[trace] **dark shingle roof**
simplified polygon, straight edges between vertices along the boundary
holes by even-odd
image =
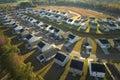
[[[83,68],[84,62],[76,60],[72,60],[70,66],[70,67],[80,70],[84,69]]]
[[[66,56],[65,55],[58,52],[55,57],[57,59],[61,61],[62,62],[65,60]]]
[[[12,28],[15,28],[19,25],[16,25]]]
[[[48,24],[44,24],[44,26],[46,29],[49,25]]]
[[[74,39],[76,37],[74,35],[70,34],[69,33],[68,38]]]
[[[113,40],[115,43],[119,43],[120,45],[120,39],[115,39]]]
[[[22,33],[24,30],[25,29],[21,29],[20,32]]]
[[[95,63],[91,63],[91,70],[97,72],[105,72],[105,66],[102,64]]]
[[[67,20],[70,22],[71,22],[74,20],[72,19]]]
[[[26,37],[28,40],[33,37],[31,34],[28,34]]]
[[[100,42],[104,44],[109,44],[108,40],[104,39],[99,39]]]
[[[45,46],[45,43],[41,41],[38,43],[38,45],[41,49],[42,48]]]
[[[60,31],[59,29],[55,28],[55,31],[56,33]]]
[[[48,28],[51,30],[52,30],[55,28],[53,27]]]

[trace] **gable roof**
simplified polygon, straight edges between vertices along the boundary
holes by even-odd
[[[105,72],[105,66],[102,64],[95,63],[91,63],[91,70],[97,72]]]
[[[73,59],[72,60],[70,66],[70,67],[80,70],[84,69],[83,68],[84,62]]]
[[[56,33],[60,31],[59,29],[55,28],[54,32],[56,32]]]
[[[41,41],[38,43],[38,45],[41,49],[42,48],[45,46],[45,43]]]
[[[70,34],[69,33],[68,38],[74,39],[76,37],[74,35]]]
[[[22,29],[20,31],[21,33],[26,30]]]
[[[120,45],[120,39],[115,39],[113,40],[115,43],[119,43]]]
[[[65,55],[60,53],[61,52],[58,52],[55,57],[57,59],[61,61],[62,62],[65,60],[66,56]]]
[[[100,42],[104,44],[109,44],[108,40],[104,39],[99,39]]]
[[[28,40],[33,37],[31,34],[28,34],[26,37]]]

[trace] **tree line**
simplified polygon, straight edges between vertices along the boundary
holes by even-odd
[[[2,30],[0,28],[0,80],[2,80],[2,79],[6,74],[7,73],[9,74],[9,78],[6,79],[11,80],[43,80],[43,78],[41,76],[37,75],[33,72],[33,66],[32,68],[31,63],[29,63],[25,64],[24,62],[24,58],[20,55],[19,54],[19,49],[17,47],[10,44],[10,39],[7,38],[4,34]],[[2,26],[4,25],[0,23],[0,26]]]

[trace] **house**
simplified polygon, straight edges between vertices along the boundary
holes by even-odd
[[[79,60],[73,59],[72,60],[70,64],[70,72],[71,72],[75,75],[82,75],[83,71],[84,62]]]
[[[59,65],[63,67],[66,65],[69,60],[69,56],[64,54],[65,53],[59,52],[55,55],[54,60],[54,62]]]
[[[40,38],[32,34],[28,34],[26,37],[27,44],[25,45],[27,49],[31,49],[36,48],[38,43],[39,43],[40,39]]]
[[[44,24],[44,23],[40,21],[36,21],[35,24],[35,25],[39,27]]]
[[[50,30],[48,29],[52,26],[48,24],[45,24],[44,27],[45,30],[48,31]]]
[[[67,39],[69,43],[76,43],[74,42],[78,41],[78,37],[70,33],[69,35],[68,33]]]
[[[65,12],[61,12],[61,14],[60,15],[65,17],[69,15]]]
[[[54,33],[55,28],[51,26],[48,30],[49,33]]]
[[[34,24],[37,20],[33,18],[29,18],[28,21],[32,24]]]
[[[105,21],[110,23],[114,21],[113,20],[111,17],[107,17]]]
[[[68,22],[66,21],[70,18],[65,17],[65,19],[64,17],[62,21],[64,22]]]
[[[117,29],[117,25],[116,27],[115,23],[111,22],[112,23],[108,23],[107,27],[111,30],[116,30]]]
[[[99,29],[104,32],[109,32],[110,30],[107,26],[107,24],[103,22],[99,23],[100,26]]]
[[[91,23],[95,23],[95,18],[94,17],[90,17],[90,21]]]
[[[19,30],[23,29],[23,27],[19,25],[15,24],[17,25],[13,26],[13,30],[12,33],[14,34],[19,32]]]
[[[54,15],[50,13],[46,16],[46,17],[50,19],[53,19],[54,17]]]
[[[50,48],[52,49],[49,49],[46,51],[42,53],[38,56],[36,58],[41,62],[39,63],[44,63],[54,58],[58,51],[58,50],[54,48]]]
[[[40,52],[43,52],[53,47],[49,44],[43,41],[40,41],[37,45]]]
[[[46,12],[43,16],[43,17],[47,17],[48,14],[50,14]]]
[[[67,24],[71,24],[70,25],[74,24],[75,20],[71,19],[68,19],[67,22]]]
[[[111,46],[107,39],[98,39],[98,41],[97,41],[99,46],[102,48],[107,48],[107,49],[111,47]]]
[[[24,29],[22,29],[18,32],[20,32],[20,34],[18,38],[18,40],[19,40],[23,39],[24,41],[24,37],[25,39],[27,35],[30,34],[28,30]]]
[[[7,21],[6,20],[5,24],[11,24],[16,23],[11,19]]]
[[[63,18],[59,15],[55,15],[54,18],[57,22],[60,22],[62,19]]]
[[[88,25],[84,24],[80,26],[82,27],[79,29],[86,30],[88,27]]]
[[[35,10],[34,11],[33,9],[32,14],[38,14],[39,12]]]
[[[75,20],[74,25],[76,26],[80,26],[81,22],[80,20]]]
[[[97,25],[98,27],[97,23],[90,22],[89,24],[90,24],[91,29],[97,29]]]
[[[113,39],[114,44],[114,48],[118,49],[120,52],[120,39]]]
[[[55,28],[54,33],[55,36],[61,36],[63,31],[61,29]]]
[[[90,54],[92,51],[92,45],[91,47],[90,43],[86,42],[83,44],[84,50],[85,48],[85,53],[88,54]]]
[[[50,13],[53,11],[49,9],[48,8],[47,12]]]
[[[104,64],[97,63],[93,62],[90,62],[89,65],[89,72],[90,76],[94,77],[103,78],[105,77],[105,68]]]
[[[39,16],[43,17],[45,14],[45,12],[44,11],[40,11],[39,14]]]

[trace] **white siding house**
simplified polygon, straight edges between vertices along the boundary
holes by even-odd
[[[99,46],[102,48],[110,48],[111,46],[109,42],[107,41],[109,40],[103,39],[98,39],[98,41],[97,41]]]
[[[69,60],[69,56],[64,54],[65,53],[59,52],[58,52],[55,57],[54,60],[55,63],[63,67],[66,65]]]
[[[57,53],[57,49],[52,48],[42,53],[38,56],[36,58],[42,63],[46,62],[54,58]]]
[[[73,59],[72,60],[70,64],[70,72],[71,72],[76,75],[82,75],[83,71],[84,62],[79,60]]]
[[[70,33],[67,38],[68,42],[72,43],[76,43],[74,42],[78,41],[78,37]]]
[[[38,46],[39,51],[42,52],[43,52],[53,47],[49,44],[43,41],[40,41],[37,46]]]
[[[106,77],[105,76],[105,68],[104,64],[102,64],[90,62],[89,64],[89,68],[90,76],[102,78]]]
[[[31,49],[36,48],[38,43],[40,40],[40,38],[32,34],[29,34],[26,36],[27,44],[25,45],[27,49]]]
[[[23,27],[19,25],[15,25],[13,28],[13,33],[15,33],[19,32],[19,30],[23,29]]]

